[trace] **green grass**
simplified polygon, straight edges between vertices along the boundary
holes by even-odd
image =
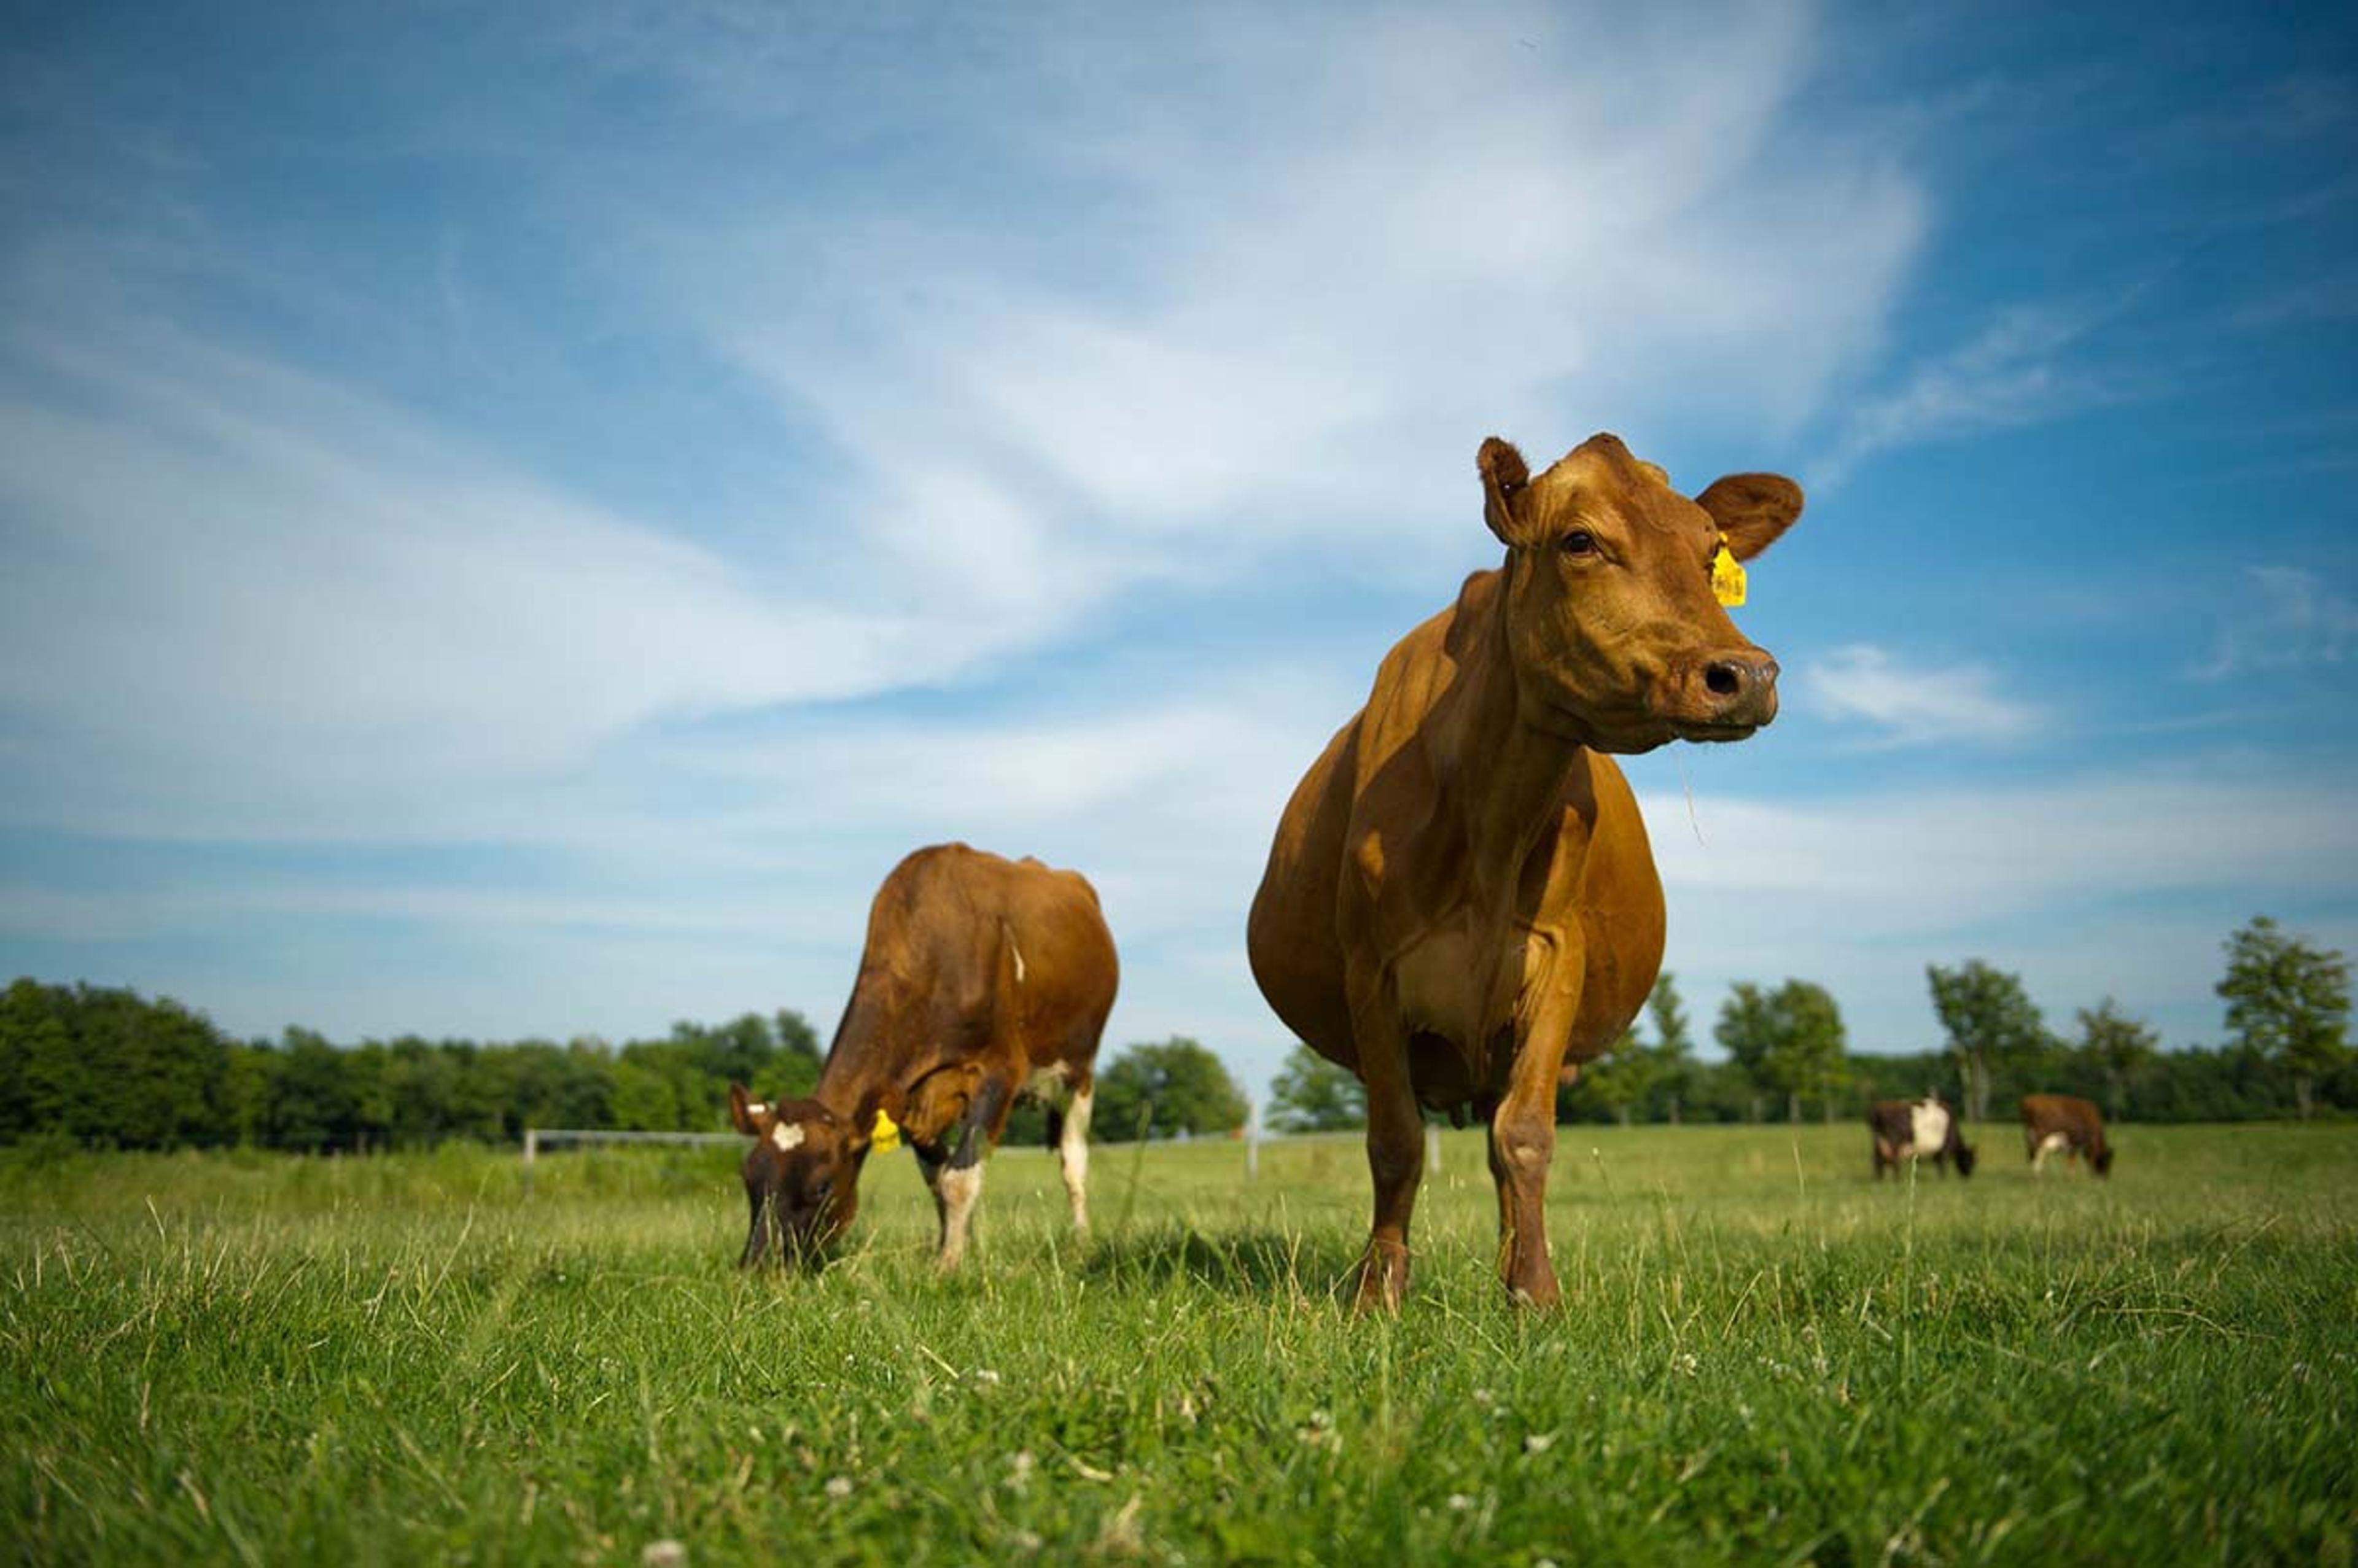
[[[904,1156],[872,1170],[850,1256],[818,1279],[740,1276],[742,1205],[728,1151],[550,1155],[527,1201],[514,1159],[471,1150],[369,1161],[114,1156],[0,1164],[0,1533],[27,1562],[635,1562],[652,1541],[684,1541],[689,1562],[1845,1563],[2350,1562],[2358,1523],[2358,1130],[2126,1128],[2114,1181],[2029,1179],[2012,1130],[1988,1129],[1979,1176],[1875,1186],[1863,1128],[1564,1130],[1550,1213],[1563,1310],[1518,1314],[1492,1278],[1493,1205],[1475,1134],[1454,1134],[1420,1208],[1412,1298],[1399,1322],[1352,1320],[1338,1303],[1365,1221],[1365,1164],[1352,1141],[1271,1147],[1249,1186],[1235,1144],[1097,1150],[1094,1243],[1072,1243],[1052,1160],[1032,1149],[995,1156],[968,1271],[941,1281],[929,1270],[930,1207]]]

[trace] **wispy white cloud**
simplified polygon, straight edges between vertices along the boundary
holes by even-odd
[[[0,490],[16,519],[0,592],[0,703],[75,739],[50,758],[62,795],[88,806],[92,776],[193,806],[239,800],[262,822],[288,810],[365,838],[388,796],[503,781],[512,786],[583,765],[600,743],[654,719],[869,694],[941,677],[1038,631],[986,612],[797,596],[675,534],[603,512],[355,393],[267,362],[186,341],[157,326],[137,343],[16,340],[12,394],[0,400]],[[40,398],[20,379],[29,364],[53,378]]]
[[[644,270],[670,300],[691,299],[712,347],[835,435],[862,475],[853,502],[882,528],[911,511],[905,453],[922,449],[932,483],[980,498],[976,536],[1131,580],[1184,569],[1208,540],[1240,563],[1293,542],[1356,542],[1361,559],[1411,573],[1433,566],[1437,518],[1462,517],[1471,447],[1493,428],[1568,445],[1609,421],[1643,444],[1650,421],[1790,429],[1879,337],[1884,310],[1922,232],[1923,199],[1906,176],[1867,151],[1782,146],[1786,114],[1811,58],[1806,13],[1781,5],[1733,10],[1706,27],[1618,27],[1608,57],[1572,17],[1511,5],[1429,21],[1398,11],[1348,21],[1246,13],[1158,58],[1160,34],[1057,37],[1033,87],[1056,135],[1034,147],[1039,179],[1082,192],[1094,237],[1087,276],[1076,283],[1069,205],[1022,189],[983,205],[925,181],[821,211],[793,202],[751,215],[681,204],[645,222]]]
[[[1995,673],[1977,665],[1932,668],[1911,666],[1883,648],[1866,643],[1840,647],[1804,666],[1800,683],[1805,702],[1818,714],[1837,723],[1856,722],[1876,727],[1875,744],[1907,746],[1953,741],[2000,743],[2021,741],[2038,730],[2041,716],[2037,707],[1998,695]]]
[[[1880,452],[2041,423],[2122,396],[2124,390],[2071,356],[2071,350],[2098,321],[2097,312],[2070,306],[2018,306],[2000,313],[1969,341],[1913,366],[1895,389],[1862,399],[1842,425],[1830,449],[1807,467],[1810,482],[1824,490],[1836,487],[1864,462]]]
[[[609,315],[749,375],[781,427],[833,449],[767,500],[775,525],[758,553],[719,547],[705,518],[633,516],[481,449],[348,378],[219,333],[211,341],[125,307],[108,317],[88,266],[47,265],[10,280],[20,312],[0,382],[1,491],[20,518],[0,600],[0,699],[65,735],[45,793],[81,814],[119,800],[124,830],[258,821],[266,832],[397,833],[437,794],[548,788],[647,724],[982,679],[998,660],[1067,640],[1162,581],[1217,586],[1289,566],[1443,583],[1491,547],[1469,503],[1471,448],[1491,428],[1568,444],[1609,417],[1642,443],[1649,418],[1791,425],[1877,335],[1923,224],[1913,182],[1871,152],[1784,144],[1812,45],[1806,9],[1735,6],[1714,26],[1631,26],[1600,56],[1578,19],[1525,5],[1452,16],[1164,18],[1132,30],[977,20],[968,46],[877,27],[817,39],[800,20],[720,5],[672,33],[622,5],[585,18],[574,42],[618,71],[667,71],[794,169],[843,131],[811,105],[846,96],[838,57],[914,58],[936,92],[899,93],[891,123],[922,147],[977,146],[1013,188],[984,190],[887,157],[866,180],[747,180],[704,159],[623,196],[608,178],[567,211]],[[421,305],[464,345],[500,313],[471,235],[446,226],[424,250]],[[168,301],[186,265],[165,262],[116,298]],[[349,320],[366,296],[338,295],[330,338],[376,340]],[[1038,103],[1038,117],[983,114],[1011,91]]]
[[[2336,590],[2313,569],[2278,565],[2246,567],[2244,575],[2253,589],[2247,596],[2231,596],[2212,654],[2190,673],[2197,678],[2215,681],[2239,674],[2340,664],[2358,635],[2358,599]]]

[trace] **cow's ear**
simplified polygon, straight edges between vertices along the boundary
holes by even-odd
[[[1488,527],[1504,543],[1513,546],[1521,535],[1520,519],[1528,513],[1530,475],[1524,458],[1513,445],[1493,435],[1483,441],[1477,452],[1477,467],[1484,491],[1484,516]]]
[[[741,1134],[750,1137],[762,1137],[766,1130],[766,1122],[771,1119],[770,1108],[763,1102],[752,1100],[743,1086],[733,1082],[730,1085],[730,1107],[732,1124]]]
[[[1714,518],[1736,558],[1747,561],[1761,553],[1790,526],[1803,509],[1803,494],[1798,483],[1783,476],[1770,473],[1744,473],[1720,478],[1694,499]]]

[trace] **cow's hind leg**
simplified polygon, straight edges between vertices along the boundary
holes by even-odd
[[[1353,1009],[1357,1059],[1367,1092],[1367,1147],[1374,1194],[1371,1232],[1359,1269],[1354,1310],[1397,1312],[1411,1273],[1408,1232],[1422,1170],[1424,1139],[1422,1116],[1410,1081],[1405,1037],[1384,993],[1389,989],[1378,983],[1368,987],[1368,1004]]]
[[[1087,1183],[1089,1155],[1087,1138],[1093,1104],[1093,1082],[1084,1081],[1075,1091],[1063,1117],[1057,1142],[1057,1152],[1076,1232],[1086,1235],[1088,1229]]]

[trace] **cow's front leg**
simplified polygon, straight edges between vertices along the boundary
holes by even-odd
[[[1519,1055],[1507,1095],[1492,1115],[1488,1131],[1489,1165],[1498,1193],[1500,1223],[1498,1267],[1502,1283],[1517,1303],[1544,1307],[1555,1305],[1561,1295],[1547,1251],[1544,1210],[1545,1189],[1555,1142],[1554,1103],[1558,1073],[1554,1053],[1526,1044]]]
[[[935,1183],[942,1225],[937,1266],[946,1272],[956,1269],[964,1256],[973,1213],[982,1190],[983,1161],[995,1140],[1012,1094],[1009,1086],[997,1077],[985,1077],[976,1091],[958,1124],[954,1148]]]
[[[1374,1192],[1372,1229],[1360,1267],[1354,1310],[1398,1312],[1410,1274],[1409,1227],[1422,1173],[1424,1141],[1422,1117],[1410,1081],[1405,1032],[1389,1000],[1389,987],[1378,982],[1368,986],[1366,1003],[1354,1009],[1355,1042],[1367,1098],[1367,1146]]]

